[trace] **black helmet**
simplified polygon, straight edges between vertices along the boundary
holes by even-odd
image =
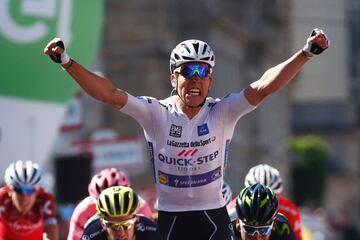
[[[275,193],[269,188],[259,183],[257,183],[243,189],[237,197],[236,202],[236,211],[239,218],[243,223],[248,225],[255,226],[262,226],[271,224],[278,212],[278,200]]]

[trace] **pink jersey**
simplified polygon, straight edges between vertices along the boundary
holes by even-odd
[[[92,196],[88,196],[79,203],[76,207],[72,215],[70,223],[69,232],[67,240],[77,240],[81,239],[81,237],[84,231],[85,227],[85,225],[90,218],[97,213],[96,210],[96,198]],[[139,213],[144,215],[149,218],[152,219],[153,214],[150,207],[145,200],[140,197],[140,206]]]
[[[13,204],[9,195],[9,187],[5,186],[6,187],[0,188],[0,239],[13,240],[25,239],[28,240],[42,240],[42,237],[44,229],[44,225],[49,224],[56,224],[55,210],[55,206],[54,199],[53,195],[47,192],[42,188],[38,189],[35,203],[31,210],[27,213],[25,215],[21,214]]]

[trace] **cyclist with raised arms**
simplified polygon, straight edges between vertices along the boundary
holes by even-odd
[[[99,197],[96,204],[97,215],[90,219],[86,226],[85,230],[82,236],[81,240],[155,240],[156,224],[149,219],[142,215],[137,214],[140,206],[138,196],[131,188],[122,186],[115,186],[106,189],[100,193]]]
[[[277,196],[271,189],[261,184],[257,183],[248,187],[244,188],[236,198],[236,211],[230,214],[232,221],[236,240],[297,240],[286,217],[279,213],[278,210],[279,209]]]
[[[256,183],[260,183],[265,185],[273,190],[277,195],[279,203],[279,212],[286,216],[291,226],[294,231],[297,240],[302,240],[302,230],[300,212],[297,206],[289,199],[282,195],[283,189],[283,181],[278,170],[275,168],[266,164],[260,164],[251,168],[247,174],[245,178],[245,186],[250,186]]]
[[[102,170],[98,173],[93,176],[88,186],[89,196],[83,199],[76,207],[71,217],[69,229],[68,240],[79,240],[82,235],[84,231],[86,222],[94,215],[96,214],[96,201],[102,191],[109,187],[116,186],[123,186],[130,187],[131,185],[130,181],[124,172],[120,171],[115,168],[107,168]],[[140,205],[139,212],[140,213],[149,218],[152,218],[153,214],[151,209],[145,200],[138,196]]]
[[[157,239],[192,239],[203,240],[207,239],[222,240],[232,239],[233,234],[221,190],[223,183],[224,172],[227,162],[228,150],[235,126],[238,120],[244,115],[255,109],[266,97],[284,87],[303,67],[314,55],[319,54],[329,46],[329,42],[323,31],[319,29],[315,29],[312,36],[308,38],[305,47],[280,64],[266,71],[260,79],[252,83],[243,90],[236,93],[232,93],[221,99],[207,97],[213,80],[212,72],[215,65],[215,55],[209,44],[200,40],[186,40],[177,45],[173,50],[170,56],[170,81],[175,94],[161,101],[151,97],[135,97],[125,91],[114,86],[111,81],[95,74],[85,68],[70,57],[65,50],[64,43],[58,38],[51,40],[45,48],[44,53],[48,55],[65,69],[89,95],[112,106],[120,111],[133,117],[143,127],[151,158],[153,172],[159,196],[158,206],[159,210],[158,221]]]
[[[56,240],[58,231],[55,210],[55,203],[54,196],[46,191],[45,189],[38,185],[42,174],[39,165],[31,161],[17,161],[9,166],[5,172],[5,181],[6,185],[0,189],[0,240],[18,240],[22,239],[33,240]]]

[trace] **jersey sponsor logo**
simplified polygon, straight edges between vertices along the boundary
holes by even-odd
[[[161,175],[162,177],[167,179],[166,183],[161,183],[172,187],[179,188],[183,188],[196,187],[206,185],[218,179],[222,176],[221,171],[221,167],[219,167],[211,171],[201,174],[188,176],[188,175],[183,176],[181,175],[174,175],[162,172],[163,171],[158,171],[159,177],[159,179]]]
[[[159,182],[162,184],[167,185],[168,183],[168,179],[167,175],[166,175],[159,173]]]
[[[185,150],[185,149],[180,152],[180,154],[179,152],[177,156],[181,157],[182,156],[186,157],[189,156],[194,156],[195,154],[198,150],[199,149],[195,149]]]
[[[155,232],[156,231],[156,227],[151,226],[147,226],[142,223],[138,223],[136,226],[136,230],[139,231],[143,232],[147,231],[151,231]]]
[[[215,142],[216,138],[214,135],[213,137],[205,139],[205,140],[194,141],[190,142],[179,142],[172,140],[167,140],[167,145],[169,146],[182,148],[197,147],[202,147],[207,145],[213,142]]]
[[[214,107],[217,103],[218,102],[213,102],[215,103],[209,103],[208,106],[210,108]]]
[[[170,136],[180,138],[182,134],[182,126],[179,126],[172,124],[170,128],[170,132],[169,134]]]
[[[51,207],[51,201],[49,200],[47,200],[44,205],[42,209],[43,213],[45,213],[47,215],[51,215],[53,213],[50,207]]]
[[[186,151],[185,150],[181,151],[178,155],[178,157],[170,157],[165,155],[161,153],[158,154],[158,158],[160,161],[169,165],[185,167],[190,166],[196,166],[204,164],[212,161],[216,159],[218,159],[217,158],[219,154],[219,149],[214,152],[207,155],[196,157],[198,158],[192,158],[192,156],[197,152],[197,148],[192,150]]]
[[[198,132],[198,136],[201,136],[209,134],[209,129],[207,124],[205,122],[205,124],[198,126],[197,127]]]
[[[148,97],[142,96],[138,96],[135,98],[146,100],[150,105],[152,103],[152,99]]]
[[[9,227],[10,227],[16,231],[19,235],[25,236],[30,234],[36,230],[37,229],[41,227],[42,223],[43,222],[39,221],[36,223],[29,223],[29,222],[25,220],[24,220],[21,219],[17,220],[12,223],[8,223]]]
[[[286,236],[290,235],[290,227],[289,225],[285,223],[281,224],[279,221],[277,225],[276,223],[275,231],[276,230],[277,235],[283,236],[286,235]]]

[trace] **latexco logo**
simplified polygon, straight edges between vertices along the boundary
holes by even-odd
[[[50,33],[51,29],[47,22],[53,19],[58,19],[56,35],[61,37],[66,43],[70,42],[72,36],[71,31],[71,24],[73,0],[26,0],[18,1],[19,5],[15,4],[15,1],[7,0],[0,0],[0,32],[5,38],[12,42],[20,44],[27,44],[39,41]],[[25,24],[24,22],[29,22]]]

